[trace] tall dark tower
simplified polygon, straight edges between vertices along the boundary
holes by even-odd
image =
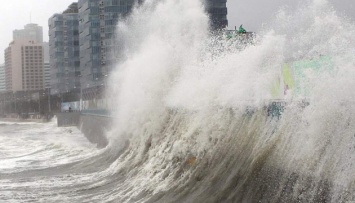
[[[213,30],[222,29],[228,26],[227,13],[227,8],[226,4],[227,0],[205,0],[207,13],[208,13],[210,17],[211,27]]]
[[[74,89],[79,89],[80,85],[80,78],[76,76],[81,75],[80,71],[79,42],[79,32],[78,3],[72,3],[65,11],[59,14],[55,14],[49,18],[48,22],[49,28],[49,52],[50,56],[51,76],[51,91],[57,94],[62,93],[70,91]]]
[[[115,59],[117,46],[115,44],[115,33],[116,25],[119,19],[129,14],[135,1],[136,0],[78,0],[79,28],[79,36],[80,58],[81,74],[82,78],[81,81],[85,84],[84,88],[89,88],[94,89],[98,86],[102,86],[105,82],[108,75],[115,66],[116,62]]]

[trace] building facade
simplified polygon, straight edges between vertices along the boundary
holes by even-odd
[[[33,41],[36,43],[42,43],[43,41],[43,28],[40,26],[39,26],[36,24],[31,23],[24,26],[24,29],[16,30],[13,31],[13,40],[26,40]]]
[[[52,93],[62,93],[72,91],[73,89],[80,88],[80,74],[79,41],[79,32],[78,7],[78,3],[73,3],[61,14],[56,14],[52,16],[49,20],[49,48],[51,76],[51,83]]]
[[[50,61],[49,58],[49,42],[43,42],[44,57],[44,62],[49,62]]]
[[[5,75],[5,66],[4,64],[0,64],[0,92],[5,92],[6,90]]]
[[[79,0],[79,14],[80,22],[79,20],[80,43],[80,56],[82,75],[82,79],[83,87],[88,88],[96,86],[103,85],[108,75],[116,63],[115,54],[116,47],[115,44],[115,31],[116,25],[119,19],[127,15],[131,10],[134,4],[135,0]]]
[[[128,15],[136,2],[141,3],[141,0],[78,0],[78,3],[74,3],[69,6],[67,10],[60,14],[53,15],[49,20],[49,34],[50,38],[49,42],[51,75],[51,92],[55,94],[69,92],[79,88],[86,93],[90,94],[94,91],[98,92],[98,87],[105,87],[107,77],[117,64],[120,50],[115,37],[116,26],[118,21]],[[215,30],[224,28],[228,25],[227,14],[226,0],[205,0],[205,5],[206,11],[210,16],[211,28]]]
[[[227,27],[228,26],[227,13],[227,5],[226,7],[227,0],[206,0],[205,3],[206,3],[206,7],[207,13],[208,13],[210,18],[211,28],[214,30],[223,29]]]
[[[44,89],[44,69],[43,52],[43,48],[42,43],[36,43],[35,41],[23,40],[15,40],[9,44],[9,47],[5,51],[5,72],[6,90],[14,92],[20,91],[39,90]]]
[[[50,88],[51,88],[51,74],[50,63],[48,62],[44,62],[44,87],[45,89]]]

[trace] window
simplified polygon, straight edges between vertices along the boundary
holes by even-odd
[[[61,31],[55,31],[55,37],[62,36],[63,34],[63,32]]]
[[[118,0],[112,0],[112,5],[115,5],[113,6],[118,5],[119,5],[120,1]]]

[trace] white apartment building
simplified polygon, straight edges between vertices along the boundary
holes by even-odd
[[[4,64],[0,64],[0,92],[2,92],[6,91],[5,75],[5,66]]]
[[[44,58],[43,47],[42,43],[36,43],[35,41],[27,40],[15,40],[10,43],[8,48],[5,51],[5,68],[6,86],[6,90],[16,92],[16,91],[39,90],[44,89]]]

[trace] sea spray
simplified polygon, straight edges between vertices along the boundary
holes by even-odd
[[[124,202],[235,202],[252,201],[288,202],[292,201],[331,202],[353,200],[354,188],[354,131],[353,84],[354,64],[353,51],[354,43],[354,25],[336,14],[326,1],[314,1],[304,5],[293,13],[279,12],[273,28],[266,28],[249,44],[241,48],[222,36],[211,34],[208,29],[208,18],[200,1],[181,0],[177,1],[147,1],[133,11],[129,19],[119,24],[117,33],[120,38],[122,60],[111,77],[112,93],[117,107],[115,129],[108,134],[111,139],[110,147],[124,146],[124,152],[110,168],[111,174],[119,179],[111,198]],[[299,91],[285,88],[279,98],[286,102],[285,110],[279,118],[268,117],[266,108],[273,99],[271,87],[274,82],[286,83],[282,72],[284,63],[294,67],[296,63],[305,70],[298,85],[307,91]],[[301,64],[311,64],[316,70]],[[330,62],[325,64],[322,57]]]

